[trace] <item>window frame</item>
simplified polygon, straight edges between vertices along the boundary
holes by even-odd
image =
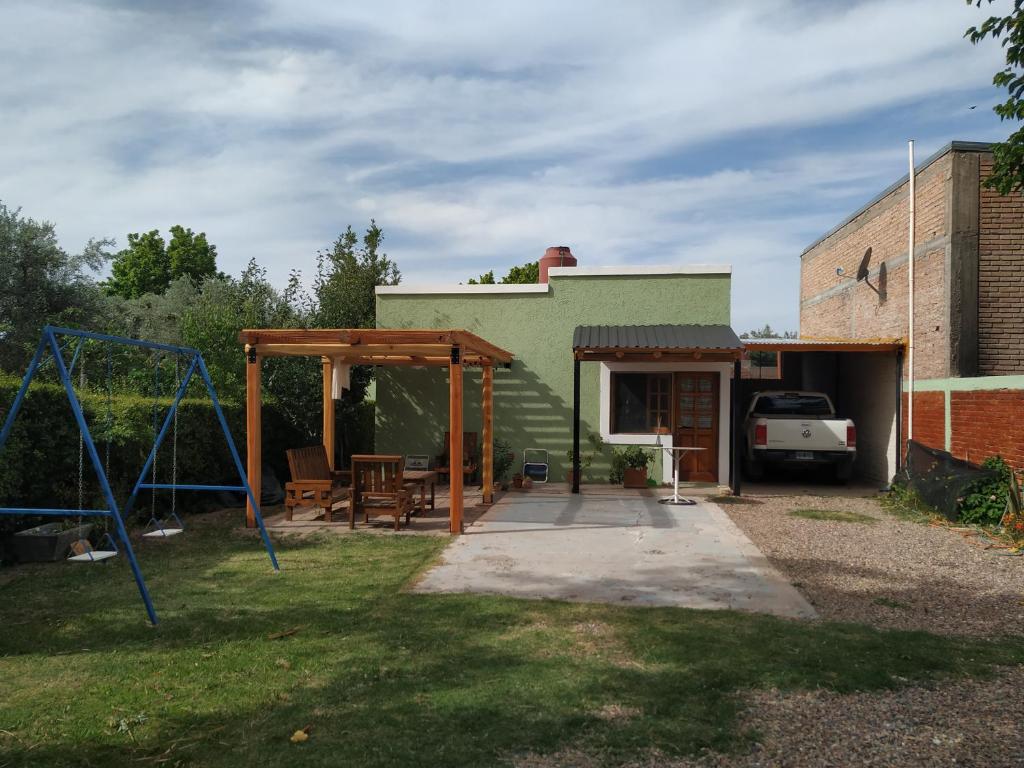
[[[609,421],[610,435],[666,435],[672,433],[675,421],[674,402],[675,373],[671,371],[611,371],[611,391]],[[644,404],[645,422],[649,425],[657,423],[657,418],[652,422],[652,412],[651,403],[652,397],[651,380],[660,380],[664,382],[667,389],[661,389],[653,395],[667,398],[667,408],[668,424],[663,424],[660,429],[655,426],[650,426],[645,430],[619,431],[618,426],[618,396],[619,378],[625,375],[645,377],[645,400]],[[654,413],[666,413],[665,408],[658,407]]]

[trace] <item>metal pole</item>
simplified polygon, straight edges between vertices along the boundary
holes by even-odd
[[[740,466],[742,441],[738,431],[741,427],[741,403],[740,399],[741,393],[741,360],[737,358],[734,362],[731,396],[731,436],[730,445],[731,449],[730,464],[732,484],[731,490],[734,496],[741,496],[741,470]]]
[[[129,515],[132,510],[139,491],[144,485],[145,478],[167,433],[179,404],[185,393],[196,366],[196,361],[194,357],[176,393],[174,401],[166,416],[163,424],[155,440],[150,452],[130,495],[125,505],[124,512],[125,516]]]
[[[572,470],[572,482],[571,493],[579,494],[580,476],[580,371],[581,362],[574,354],[573,385],[573,447]]]
[[[20,409],[29,386],[40,364],[43,354],[48,343],[48,336],[44,334],[35,352],[31,362],[24,376],[20,387],[5,420],[3,427],[0,431],[0,450],[1,452],[10,434],[15,419]]]
[[[54,359],[60,379],[66,391],[72,411],[81,432],[85,446],[95,470],[101,490],[107,502],[111,515],[114,520],[134,577],[151,623],[155,626],[159,621],[120,514],[101,461],[90,433],[64,361],[59,351],[59,344],[52,329],[46,331],[44,335],[48,339],[54,354]]]
[[[200,375],[205,384],[240,478],[243,483],[248,499],[252,506],[255,518],[264,544],[275,571],[280,570],[276,555],[263,521],[258,501],[254,495],[246,472],[242,463],[225,417],[223,413],[214,387],[201,354],[197,352],[192,365],[198,365]]]
[[[915,262],[915,229],[916,173],[914,155],[914,140],[909,140],[908,145],[908,157],[909,163],[908,186],[909,225],[908,230],[908,264],[909,286],[908,307],[909,305],[908,356],[909,386],[908,391],[908,423],[907,434],[908,440],[913,439],[913,406],[915,370],[914,365],[914,325],[915,315],[914,292]]]

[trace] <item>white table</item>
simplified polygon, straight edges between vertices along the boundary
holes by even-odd
[[[678,505],[696,505],[695,501],[691,499],[681,498],[678,493],[679,471],[679,465],[680,459],[683,453],[689,451],[702,451],[707,450],[702,447],[690,446],[675,446],[668,448],[663,448],[674,453],[673,475],[674,491],[673,496],[660,499],[659,503]]]

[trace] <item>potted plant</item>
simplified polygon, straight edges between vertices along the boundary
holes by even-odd
[[[584,469],[590,467],[597,455],[602,454],[604,447],[604,443],[600,435],[592,433],[587,438],[591,446],[591,450],[587,452],[581,452],[579,463],[581,474]],[[574,482],[573,469],[574,450],[570,449],[566,452],[568,466],[567,475],[567,483],[572,486]]]
[[[616,468],[621,471],[622,483],[625,488],[647,488],[647,468],[653,461],[654,455],[638,445],[631,445],[614,452],[613,463],[613,472]]]

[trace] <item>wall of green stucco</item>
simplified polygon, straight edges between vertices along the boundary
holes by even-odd
[[[495,437],[509,441],[520,462],[523,448],[546,448],[550,453],[553,480],[564,481],[568,466],[566,455],[572,439],[572,336],[576,325],[627,324],[730,324],[730,279],[728,274],[689,275],[552,277],[547,294],[386,294],[377,296],[378,327],[409,328],[464,328],[514,353],[512,370],[495,370],[494,415]],[[378,368],[377,372],[376,451],[435,456],[440,450],[448,423],[447,369]],[[587,434],[599,432],[599,367],[595,362],[581,366],[581,437],[585,449]],[[481,431],[480,370],[466,367],[464,423],[466,431]],[[599,458],[583,478],[586,482],[607,481],[608,457]],[[660,451],[651,476],[661,477]]]

